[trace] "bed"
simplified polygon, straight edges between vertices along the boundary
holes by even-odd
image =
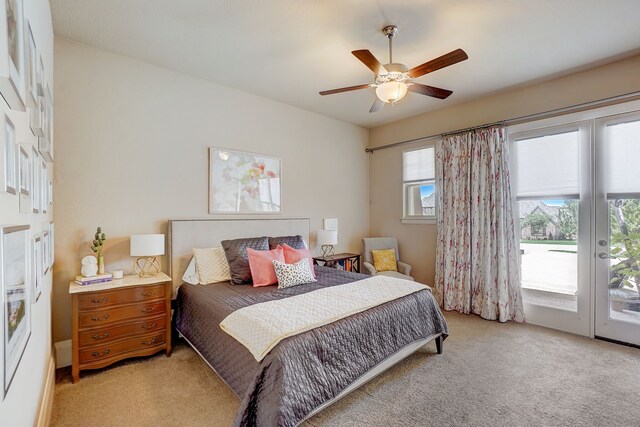
[[[438,354],[442,351],[442,342],[447,335],[447,325],[437,304],[427,288],[305,332],[283,339],[259,363],[247,349],[218,326],[230,314],[237,310],[260,303],[288,298],[317,290],[364,280],[369,276],[316,266],[317,282],[278,290],[275,286],[255,288],[247,285],[233,285],[227,282],[205,286],[182,284],[181,276],[188,263],[192,247],[217,246],[223,239],[269,235],[273,236],[299,234],[308,241],[309,219],[244,220],[182,220],[169,222],[169,251],[172,276],[176,290],[174,324],[180,334],[237,395],[241,402],[235,425],[244,426],[295,426],[321,410],[431,341],[436,340]]]

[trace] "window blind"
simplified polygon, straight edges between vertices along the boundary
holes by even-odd
[[[578,197],[580,193],[579,134],[579,130],[526,139],[517,140],[515,146],[516,171],[517,175],[516,184],[516,197],[520,199],[533,198],[544,198],[562,196],[569,198]]]
[[[627,195],[630,193],[640,193],[640,121],[634,121],[632,122],[615,124],[606,126],[605,130],[606,154],[605,190],[608,198],[617,198],[616,195]]]
[[[434,147],[421,148],[423,149],[407,151],[403,152],[403,182],[411,182],[435,179]]]

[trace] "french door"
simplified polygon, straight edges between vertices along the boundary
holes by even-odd
[[[516,216],[519,225],[518,236],[520,243],[521,282],[525,314],[528,322],[583,335],[591,335],[592,309],[590,289],[592,201],[591,190],[592,185],[591,166],[592,131],[591,122],[584,121],[545,127],[510,134],[512,163],[511,172]]]
[[[640,112],[605,117],[595,121],[596,138],[595,143],[595,209],[596,213],[595,236],[595,335],[601,337],[636,345],[640,345],[640,131]]]
[[[608,339],[640,346],[640,101],[509,127],[512,183],[520,243],[521,281],[526,318],[528,322],[583,335]]]

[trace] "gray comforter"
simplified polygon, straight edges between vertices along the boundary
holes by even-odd
[[[240,308],[262,302],[284,298],[318,289],[322,287],[339,285],[370,277],[329,268],[316,266],[317,283],[278,290],[275,286],[256,288],[246,285],[217,284],[206,286],[182,285],[178,294],[175,320],[177,329],[200,353],[242,401],[234,424],[240,426],[296,426],[318,407],[333,398],[368,371],[407,345],[438,333],[447,336],[446,321],[429,290],[417,292],[329,324],[283,340],[259,363],[246,348],[220,329],[219,324],[228,314]]]

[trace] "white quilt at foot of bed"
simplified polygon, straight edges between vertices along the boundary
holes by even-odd
[[[383,276],[375,276],[360,281],[329,287],[282,299],[256,304],[239,309],[227,316],[219,325],[223,330],[249,349],[257,361],[261,361],[282,339],[319,327],[409,294],[431,288],[417,282]]]

